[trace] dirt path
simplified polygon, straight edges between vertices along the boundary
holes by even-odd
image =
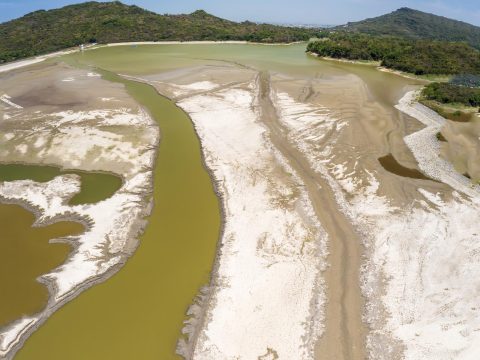
[[[304,155],[286,140],[288,131],[279,121],[276,110],[270,96],[270,75],[266,72],[261,72],[258,77],[259,91],[259,103],[262,115],[261,119],[270,131],[271,141],[287,159],[290,165],[298,174],[302,178],[314,207],[317,217],[329,235],[329,266],[324,275],[327,286],[326,328],[325,332],[316,347],[316,359],[323,360],[352,360],[365,359],[365,328],[362,322],[363,300],[359,284],[359,273],[362,250],[360,241],[351,225],[344,215],[338,210],[334,195],[326,181],[312,169]]]

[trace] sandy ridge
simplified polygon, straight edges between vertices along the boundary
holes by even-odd
[[[13,128],[7,133],[0,134],[3,154],[19,161],[34,148],[44,145],[42,151],[36,151],[34,157],[29,158],[30,162],[38,156],[41,162],[47,160],[58,166],[58,160],[63,167],[89,170],[88,155],[93,152],[97,161],[96,168],[105,161],[105,169],[123,167],[123,185],[112,197],[95,204],[70,206],[66,203],[81,188],[77,175],[61,175],[46,183],[38,183],[31,181],[0,182],[0,196],[3,202],[19,204],[35,212],[38,225],[45,225],[60,219],[78,221],[86,225],[86,231],[81,235],[61,240],[71,243],[74,249],[65,263],[39,279],[49,288],[50,298],[46,308],[40,313],[27,317],[0,329],[0,358],[11,359],[31,333],[47,319],[54,311],[86,289],[106,279],[118,271],[137,246],[137,239],[146,224],[145,217],[150,213],[151,207],[149,200],[153,184],[152,172],[159,136],[157,125],[143,109],[108,109],[79,112],[69,111],[46,115],[38,113],[32,128],[22,130]],[[128,127],[142,140],[143,144],[134,144],[124,140],[121,134],[92,127],[92,122],[106,129]],[[21,152],[13,145],[19,139],[23,139]]]
[[[295,309],[284,311],[293,304],[281,301],[282,297],[274,296],[277,291],[293,291],[292,296],[302,289],[315,292],[315,286],[307,285],[317,282],[319,258],[310,263],[310,253],[314,244],[304,243],[301,251],[303,260],[301,267],[309,271],[300,277],[309,276],[300,282],[299,274],[290,282],[291,272],[296,263],[295,256],[283,264],[288,253],[300,251],[295,243],[305,230],[301,229],[305,220],[298,220],[290,224],[296,228],[291,230],[292,239],[288,240],[282,233],[283,216],[290,217],[291,209],[283,215],[275,215],[276,231],[271,226],[265,235],[254,235],[269,223],[269,213],[276,214],[275,208],[261,210],[262,217],[258,218],[256,208],[266,206],[269,202],[263,203],[264,196],[273,190],[264,190],[262,172],[280,168],[266,178],[274,182],[282,178],[275,175],[285,165],[277,153],[267,145],[267,153],[273,151],[271,159],[265,165],[278,158],[278,165],[270,165],[259,173],[253,168],[244,173],[243,164],[254,164],[248,158],[255,154],[256,163],[263,164],[264,150],[256,153],[255,148],[266,140],[262,134],[260,144],[256,139],[265,131],[250,122],[257,117],[254,112],[246,111],[255,100],[244,90],[232,88],[219,91],[212,95],[204,94],[182,100],[179,105],[189,113],[202,140],[206,162],[214,173],[224,197],[226,222],[219,261],[218,272],[214,277],[212,301],[208,304],[206,317],[192,353],[183,355],[187,358],[207,359],[239,356],[243,358],[297,357],[299,350],[303,358],[313,358],[313,345],[320,327],[322,296],[314,300],[311,294],[297,301]],[[246,199],[235,195],[242,188],[249,185],[253,174],[254,187],[240,192],[253,196]],[[245,291],[237,292],[246,286],[254,293],[260,290],[265,293],[245,298]],[[248,278],[249,271],[254,271],[258,279],[276,277],[265,283]],[[308,327],[299,326],[295,318],[311,317]],[[229,159],[229,151],[223,148],[226,141],[235,153],[233,160]],[[287,196],[284,201],[295,201],[298,195],[290,200],[288,186],[284,195],[279,194],[274,196]],[[279,289],[276,284],[280,272],[284,283]],[[241,266],[242,271],[233,271],[243,261],[248,261],[249,265]],[[247,215],[250,226],[246,230],[242,225]],[[253,314],[242,319],[237,318],[237,313]],[[246,206],[252,208],[246,213],[238,210]],[[249,324],[249,333],[244,333],[246,320]],[[308,209],[308,198],[303,198],[302,203]],[[245,179],[240,182],[233,179],[239,175]],[[275,310],[280,300],[282,311]],[[301,344],[305,341],[310,342],[298,348],[296,344]],[[252,253],[249,247],[253,245],[257,250]],[[258,220],[262,219],[262,225],[254,225]],[[269,331],[261,331],[270,323]],[[238,137],[239,132],[246,132],[244,136]],[[286,187],[279,184],[277,191]],[[293,319],[284,322],[285,316]],[[237,320],[228,321],[232,315]],[[228,128],[222,128],[222,120]],[[304,216],[312,216],[309,210]],[[239,253],[234,258],[232,251]],[[262,305],[267,300],[270,306]],[[246,310],[251,306],[257,310]],[[229,322],[229,326],[225,327],[224,322]],[[312,335],[299,335],[306,332]],[[224,333],[228,327],[229,334]],[[243,149],[237,152],[236,147]],[[239,130],[246,125],[245,130]]]

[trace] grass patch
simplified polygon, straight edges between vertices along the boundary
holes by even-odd
[[[438,132],[436,135],[437,140],[441,141],[442,142],[447,142],[447,139],[440,133],[442,132]]]

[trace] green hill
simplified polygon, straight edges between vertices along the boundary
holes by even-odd
[[[201,10],[185,15],[160,15],[135,6],[129,6],[116,1],[113,2],[88,2],[47,11],[42,10],[31,13],[17,19],[0,24],[0,63],[51,52],[89,42],[106,43],[129,41],[148,41],[175,40],[180,41],[203,40],[240,40],[260,42],[282,42],[303,41],[317,35],[317,30],[285,27],[247,22],[239,23],[222,19],[211,15]]]
[[[386,35],[418,39],[422,38],[446,41],[464,41],[476,48],[480,48],[480,27],[475,26],[467,23],[407,8],[401,8],[389,14],[356,22],[349,23],[345,25],[337,27],[336,30],[343,30],[359,32],[374,35]]]
[[[378,61],[385,67],[419,75],[435,75],[480,74],[480,51],[462,42],[450,42],[422,39],[410,39],[402,37],[368,35],[369,34],[336,31],[322,34],[320,40],[309,43],[306,50],[322,57],[328,57],[341,59],[356,60]]]

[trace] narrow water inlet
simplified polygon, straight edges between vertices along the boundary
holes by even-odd
[[[32,315],[44,309],[49,297],[48,289],[45,285],[37,281],[37,277],[49,272],[64,262],[73,249],[68,243],[50,243],[49,240],[79,234],[84,231],[84,226],[80,223],[69,221],[56,222],[47,226],[32,227],[35,220],[35,215],[21,206],[12,204],[0,204],[0,282],[2,290],[2,296],[0,296],[0,328],[26,315]]]
[[[120,176],[109,173],[97,172],[91,172],[76,170],[63,170],[59,167],[48,165],[36,165],[15,163],[13,164],[0,164],[0,182],[6,181],[27,180],[32,180],[38,182],[47,182],[58,176],[68,174],[74,174],[79,176],[81,181],[81,186],[80,191],[71,198],[68,203],[69,205],[92,204],[110,198],[115,192],[121,188],[122,184],[122,180]]]
[[[187,309],[202,286],[209,282],[210,271],[213,263],[221,225],[219,202],[214,190],[213,183],[203,163],[199,141],[189,117],[171,101],[159,95],[152,86],[124,79],[112,73],[102,72],[104,79],[123,84],[132,97],[140,103],[158,123],[162,135],[154,171],[154,199],[155,205],[145,232],[141,237],[139,248],[121,271],[106,282],[87,291],[52,315],[50,319],[27,340],[15,359],[123,359],[178,359],[175,350]]]

